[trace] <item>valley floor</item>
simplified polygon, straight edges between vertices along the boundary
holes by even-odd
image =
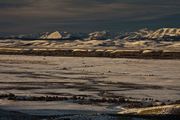
[[[41,116],[46,115],[50,116],[76,114],[87,114],[103,113],[114,114],[132,108],[137,108],[157,106],[173,104],[178,104],[180,99],[180,66],[180,61],[176,60],[130,59],[109,58],[65,57],[35,56],[11,55],[0,55],[0,100],[0,109],[11,111],[15,111],[33,116]]]

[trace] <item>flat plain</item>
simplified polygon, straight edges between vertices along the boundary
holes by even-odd
[[[71,57],[29,56],[7,55],[0,55],[0,78],[1,94],[6,94],[11,93],[20,97],[36,96],[34,97],[45,96],[77,97],[80,101],[76,100],[50,101],[29,101],[15,100],[15,101],[3,99],[0,104],[1,108],[10,109],[17,109],[21,111],[25,109],[28,110],[35,109],[31,112],[35,112],[35,110],[52,109],[56,110],[93,111],[114,112],[121,111],[121,107],[127,107],[126,104],[120,104],[116,102],[89,102],[88,100],[98,99],[102,99],[102,98],[110,100],[116,98],[122,98],[131,99],[131,101],[143,101],[143,103],[154,103],[154,101],[167,102],[176,101],[180,99],[179,90],[180,92],[180,66],[180,60],[155,60],[151,59],[147,60],[139,59],[102,58]]]

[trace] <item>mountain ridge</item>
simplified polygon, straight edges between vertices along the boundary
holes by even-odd
[[[0,37],[6,39],[6,38],[13,39],[25,39],[37,40],[35,39],[41,40],[39,39],[46,40],[75,40],[79,39],[84,40],[105,40],[109,39],[114,40],[118,39],[127,40],[155,40],[160,41],[158,40],[173,41],[179,41],[180,39],[180,28],[161,28],[154,30],[150,30],[146,28],[133,32],[120,33],[116,33],[116,34],[110,32],[104,31],[97,31],[90,33],[73,33],[61,31],[46,32],[40,33],[23,35],[9,36],[4,37],[1,33],[0,36]]]

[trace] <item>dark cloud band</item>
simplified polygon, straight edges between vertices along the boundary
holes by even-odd
[[[0,26],[4,26],[0,28],[0,32],[21,32],[28,31],[26,32],[46,31],[54,29],[69,29],[77,31],[81,31],[81,30],[85,31],[90,30],[103,29],[118,30],[125,29],[123,28],[129,29],[141,27],[149,27],[154,27],[155,25],[160,27],[159,22],[161,20],[163,24],[160,26],[166,25],[179,27],[178,25],[179,18],[176,18],[175,23],[168,23],[173,21],[169,19],[170,16],[179,15],[180,13],[180,1],[178,0],[117,0],[0,0],[0,13],[1,17],[0,22]],[[87,26],[94,26],[92,28]],[[142,22],[136,22],[140,20]],[[145,25],[141,23],[147,23]],[[5,25],[4,23],[9,23]]]

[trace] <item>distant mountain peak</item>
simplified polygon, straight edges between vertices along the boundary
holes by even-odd
[[[62,39],[62,37],[63,37],[59,31],[55,31],[55,32],[48,33],[48,32],[41,36],[40,38],[45,39]]]
[[[111,34],[109,32],[105,31],[95,31],[97,32],[89,33],[89,39],[92,40],[105,40],[110,38],[111,36]]]

